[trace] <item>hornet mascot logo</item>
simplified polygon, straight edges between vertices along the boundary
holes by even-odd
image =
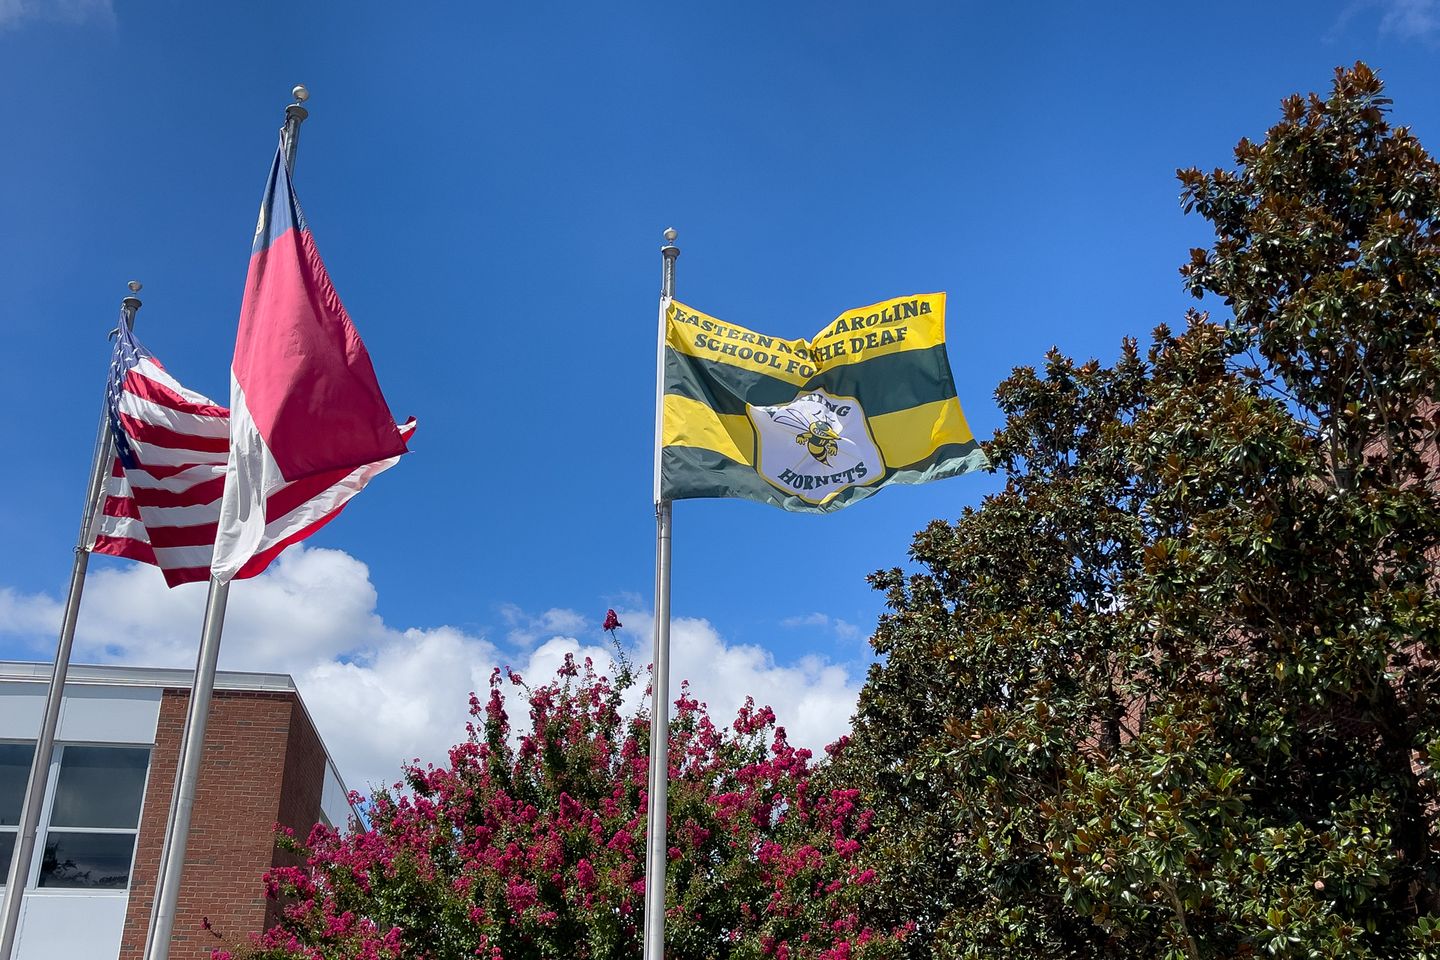
[[[773,416],[774,422],[791,427],[799,431],[794,439],[797,444],[804,444],[810,455],[818,462],[828,466],[839,450],[840,436],[836,429],[836,424],[827,417],[820,417],[808,423],[800,419],[795,410],[785,410]]]
[[[878,483],[885,477],[885,464],[857,398],[834,396],[821,389],[813,389],[787,402],[771,406],[747,406],[747,414],[757,434],[755,469],[766,480],[788,496],[794,496],[812,504],[823,504],[849,487]]]

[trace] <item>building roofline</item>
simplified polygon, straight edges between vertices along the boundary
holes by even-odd
[[[95,665],[71,664],[67,671],[67,684],[157,687],[188,689],[193,685],[194,670],[120,665]],[[298,690],[289,674],[228,671],[216,671],[215,690],[294,693],[298,696]],[[0,680],[39,681],[49,683],[55,667],[50,662],[0,661]]]
[[[145,687],[190,690],[193,685],[194,670],[123,665],[73,664],[68,667],[66,685]],[[361,811],[350,799],[351,792],[334,761],[304,700],[290,675],[286,674],[234,671],[216,671],[214,689],[227,691],[293,694],[321,745],[329,769],[345,792],[347,804],[358,818]],[[48,685],[54,673],[54,663],[0,660],[0,681],[42,682]]]

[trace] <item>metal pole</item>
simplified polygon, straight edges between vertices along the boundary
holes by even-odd
[[[179,758],[177,775],[164,844],[145,956],[146,960],[168,960],[180,892],[189,831],[203,756],[204,736],[212,695],[230,581],[221,582],[212,576],[186,722]],[[292,90],[295,101],[286,108],[282,133],[287,167],[293,173],[301,123],[308,117],[308,110],[302,105],[310,96],[304,85],[296,85]]]
[[[167,847],[157,888],[157,900],[147,956],[148,960],[168,960],[185,858],[191,816],[195,800],[203,752],[203,741],[213,689],[229,585],[211,577],[210,587],[180,758],[179,785],[171,813]]]
[[[142,957],[149,956],[153,941],[159,915],[160,898],[158,894],[164,880],[170,850],[173,839],[174,821],[174,812],[178,807],[180,792],[180,779],[178,775],[172,781],[172,795],[167,811],[167,818],[154,885],[152,889],[150,915],[146,930],[147,934],[145,949]],[[182,731],[182,747],[177,756],[177,772],[184,761],[183,742],[184,736]],[[192,675],[192,691],[194,685]]]
[[[295,102],[287,106],[282,131],[285,145],[286,163],[290,173],[294,172],[300,125],[308,116],[308,110],[302,105],[309,97],[308,90],[302,83],[292,88],[292,94],[295,98]]]
[[[23,801],[16,844],[7,878],[3,925],[0,929],[0,960],[9,960],[13,953],[23,898],[33,858],[39,819],[53,754],[59,718],[90,553],[91,530],[106,478],[114,457],[113,437],[110,432],[108,392],[102,408],[78,539],[74,551],[75,556],[53,669],[25,796]],[[132,294],[122,300],[121,321],[132,328],[141,302],[135,295],[143,286],[136,280],[128,284]]]
[[[647,828],[646,896],[644,934],[644,960],[663,960],[665,940],[665,902],[668,849],[667,834],[670,617],[671,545],[672,503],[660,495],[660,462],[662,443],[666,309],[674,292],[675,263],[680,251],[674,244],[677,234],[672,227],[664,232],[662,291],[657,350],[655,469],[655,500],[657,527],[654,641],[652,677],[652,715],[650,729],[650,765]]]

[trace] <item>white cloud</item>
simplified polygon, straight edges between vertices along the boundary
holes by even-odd
[[[680,682],[688,679],[694,696],[706,703],[717,723],[728,723],[748,695],[759,704],[772,706],[792,743],[817,751],[848,731],[860,684],[844,667],[819,656],[807,656],[788,664],[778,663],[771,652],[757,645],[728,645],[708,619],[673,618],[671,629],[672,690],[678,692]],[[633,637],[628,652],[637,667],[642,667],[652,659],[653,617],[647,612],[620,612],[626,627],[623,632]]]
[[[782,620],[781,625],[788,628],[807,627],[818,627],[832,632],[837,638],[845,640],[853,640],[861,637],[861,632],[858,626],[842,619],[832,617],[819,611],[807,614],[789,617]]]
[[[614,652],[600,632],[601,618],[558,607],[533,615],[512,605],[500,608],[508,639],[502,648],[483,637],[449,626],[397,628],[376,615],[377,596],[365,564],[340,551],[299,547],[290,549],[262,576],[232,585],[220,658],[220,669],[290,673],[346,781],[355,790],[395,781],[405,759],[442,761],[447,748],[464,737],[469,692],[485,691],[492,666],[511,665],[533,683],[547,682],[569,652],[607,668]],[[726,643],[711,622],[679,617],[672,624],[672,693],[688,678],[696,697],[708,703],[717,722],[728,723],[747,695],[773,707],[793,742],[817,750],[847,731],[860,686],[844,667],[815,656],[781,664],[763,647]],[[133,565],[94,571],[89,578],[77,632],[74,661],[193,668],[207,589],[199,584],[169,590],[151,567]],[[33,644],[39,656],[49,656],[60,619],[61,603],[45,594],[26,595],[0,586],[0,635]],[[650,662],[653,618],[647,610],[621,609],[620,643],[638,669]]]
[[[18,25],[27,21],[44,21],[77,24],[96,22],[113,25],[115,17],[112,0],[0,0],[0,30]]]
[[[322,735],[352,790],[397,781],[401,762],[416,759],[441,763],[448,747],[464,739],[469,693],[484,689],[497,652],[488,643],[447,627],[428,630],[411,629],[395,635],[360,660],[321,659],[293,675]]]
[[[531,615],[516,605],[508,603],[500,606],[500,614],[510,628],[507,636],[508,643],[517,648],[527,648],[544,639],[560,634],[571,634],[584,630],[590,622],[576,611],[562,608],[552,608],[537,615]],[[596,626],[602,620],[596,620]]]
[[[58,634],[63,612],[63,605],[50,597],[43,595],[22,595],[7,587],[0,589],[0,632],[7,632],[21,637],[37,639]]]
[[[729,644],[707,619],[676,617],[671,623],[671,702],[686,680],[694,697],[705,703],[718,724],[727,726],[747,697],[752,697],[758,705],[772,705],[791,742],[817,752],[848,731],[860,684],[845,667],[818,656],[808,656],[787,664],[778,663],[771,652],[757,645]],[[523,663],[514,664],[528,682],[542,683],[552,677],[568,652],[580,661],[589,656],[599,667],[609,663],[615,651],[606,643],[583,642],[575,636],[554,635],[531,651]],[[621,648],[638,672],[653,660],[653,615],[646,610],[621,609],[616,612],[624,625],[617,632]],[[591,637],[598,633],[598,625],[576,616],[577,622],[588,624]],[[826,618],[824,626],[833,630],[846,623]]]
[[[1402,39],[1432,39],[1440,36],[1440,0],[1387,0],[1382,5],[1384,9],[1380,24],[1381,35],[1396,36]]]
[[[359,789],[397,780],[401,761],[417,757],[437,759],[464,735],[468,693],[484,687],[498,651],[486,640],[447,626],[398,631],[375,614],[377,597],[365,564],[340,551],[297,547],[284,554],[263,576],[232,584],[219,663],[221,669],[290,673],[349,786]],[[137,564],[91,572],[76,632],[74,663],[113,663],[194,669],[207,588],[199,583],[170,590],[152,568]],[[60,618],[60,603],[43,595],[24,596],[5,589],[0,592],[0,634],[52,643]]]
[[[748,695],[761,705],[772,705],[791,742],[819,752],[823,747],[848,731],[860,684],[845,667],[818,656],[808,656],[787,664],[778,663],[771,652],[760,646],[727,643],[707,619],[677,617],[671,624],[671,701],[679,692],[681,683],[688,680],[692,694],[707,705],[713,718],[721,725],[729,724]],[[542,683],[552,677],[568,652],[580,661],[589,656],[600,668],[609,663],[615,652],[608,643],[583,640],[557,631],[512,665],[530,682]],[[652,661],[654,618],[648,610],[618,609],[623,626],[617,632],[622,651],[638,671]],[[597,623],[572,611],[551,610],[535,618],[512,606],[506,613],[507,623],[533,623],[550,617],[554,622],[575,624],[593,639],[599,632]],[[853,625],[826,617],[823,622],[802,618],[841,634],[848,628],[858,634]]]
[[[1440,40],[1440,0],[1352,0],[1341,11],[1335,23],[1324,37],[1329,42],[1339,42],[1350,24],[1364,12],[1378,9],[1380,13],[1378,28],[1380,36],[1434,43]]]

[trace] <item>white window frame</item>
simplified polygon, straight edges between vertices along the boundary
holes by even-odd
[[[38,893],[44,896],[128,896],[134,873],[135,859],[138,853],[138,840],[155,752],[154,744],[87,741],[56,742],[50,765],[36,835],[36,841],[23,889],[26,895]],[[51,827],[51,818],[59,774],[67,746],[110,748],[143,749],[149,754],[140,799],[140,814],[135,828],[65,827]],[[112,888],[39,886],[39,880],[47,839],[52,830],[57,833],[128,834],[135,838],[125,887]],[[16,834],[18,847],[18,827],[0,827]],[[0,877],[0,891],[6,890],[6,877]],[[7,743],[33,743],[33,741],[7,740]]]
[[[33,764],[35,741],[23,739],[3,738],[0,743],[6,745],[28,745],[32,747],[30,765],[33,769]],[[20,828],[20,823],[15,825],[0,825],[0,833],[8,833],[15,837],[14,847],[18,847],[18,836]],[[7,890],[8,874],[8,866],[0,875],[0,891]],[[22,814],[23,812],[23,791],[22,793]],[[12,848],[12,859],[14,855],[14,848]]]

